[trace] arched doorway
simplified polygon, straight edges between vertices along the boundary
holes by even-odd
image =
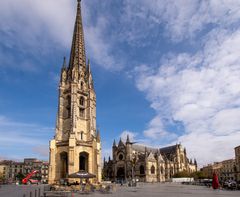
[[[82,170],[88,172],[88,162],[89,154],[86,152],[81,152],[79,155],[79,170]]]
[[[120,180],[124,180],[125,178],[125,171],[124,167],[119,167],[117,171],[117,179]]]
[[[64,152],[60,153],[60,177],[62,178],[66,178],[68,173],[68,156],[67,152]]]

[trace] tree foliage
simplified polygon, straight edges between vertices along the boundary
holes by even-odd
[[[191,177],[191,174],[189,172],[185,171],[180,171],[182,172],[179,172],[175,174],[174,174],[173,178],[180,178],[187,177]]]
[[[2,175],[4,174],[0,172],[0,181],[4,181],[5,179],[6,178]]]
[[[23,174],[19,172],[15,177],[17,177],[15,178],[21,181],[25,176],[23,175],[25,174]]]
[[[190,173],[186,171],[184,171],[176,173],[173,177],[176,178],[191,177],[192,177],[196,180],[199,179],[203,179],[208,178],[202,171],[198,171],[191,173]]]

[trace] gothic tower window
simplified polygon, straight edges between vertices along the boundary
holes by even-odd
[[[82,97],[81,96],[79,102],[81,106],[84,106],[84,98]]]
[[[83,90],[83,82],[81,82],[81,90]]]
[[[85,114],[85,112],[84,108],[80,108],[79,110],[79,114],[81,118],[84,118]]]
[[[71,96],[69,94],[67,97],[67,106],[71,106]]]
[[[81,132],[80,135],[80,139],[83,140],[83,132]]]
[[[155,168],[153,164],[151,167],[151,174],[155,174]]]
[[[83,131],[79,132],[78,131],[77,139],[79,140],[83,140]]]
[[[71,112],[71,97],[69,94],[67,97],[67,102],[66,106],[67,112],[67,116],[69,119]]]

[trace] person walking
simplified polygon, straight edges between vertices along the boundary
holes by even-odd
[[[214,172],[213,175],[212,185],[213,189],[219,189],[219,182],[217,174]]]

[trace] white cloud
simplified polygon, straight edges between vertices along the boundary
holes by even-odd
[[[142,66],[136,69],[137,75],[136,83],[138,88],[146,93],[147,99],[151,102],[151,106],[155,109],[159,117],[166,117],[182,123],[185,128],[185,133],[177,138],[188,148],[191,157],[196,157],[203,163],[227,158],[232,155],[234,146],[239,145],[240,133],[239,114],[240,116],[240,104],[239,100],[240,96],[240,61],[238,51],[240,51],[240,29],[232,32],[223,30],[214,31],[209,34],[204,41],[204,49],[194,55],[188,54],[179,54],[163,60],[162,65],[156,70],[146,66]],[[161,131],[165,129],[167,122],[164,122],[164,128],[162,124],[150,124],[149,132],[154,134],[154,131]]]
[[[105,35],[105,30],[108,28],[106,27],[108,23],[107,19],[103,17],[98,17],[96,25],[92,26],[87,25],[85,28],[86,36],[86,40],[88,52],[90,53],[93,60],[98,64],[108,70],[117,70],[121,69],[122,65],[120,64],[121,60],[117,62],[113,56],[111,55],[112,47],[109,41]]]
[[[131,142],[132,140],[132,142],[135,141],[138,134],[138,133],[125,130],[126,131],[124,131],[120,134],[120,138],[121,138],[123,142],[125,142],[127,138],[128,135]]]
[[[144,32],[139,30],[144,27],[151,29],[152,26],[160,25],[164,24],[165,35],[175,41],[179,41],[183,39],[194,38],[197,33],[201,33],[201,31],[205,30],[210,26],[224,27],[228,27],[239,22],[240,12],[239,10],[240,6],[240,2],[237,0],[220,0],[198,1],[187,0],[183,1],[167,0],[169,1],[159,0],[125,0],[125,9],[124,22],[128,24],[129,28],[126,28],[127,33],[130,43],[137,39],[141,39],[146,36],[150,36]],[[141,21],[140,24],[140,27],[138,21]],[[128,36],[130,35],[135,35],[133,36]]]
[[[0,34],[2,38],[0,44],[9,49],[17,51],[19,54],[40,60],[43,56],[45,57],[55,51],[60,49],[66,51],[66,47],[68,50],[66,57],[70,52],[71,42],[76,12],[77,1],[61,0],[43,0],[39,1],[25,0],[9,0],[7,1],[0,1]],[[86,3],[82,2],[82,11],[84,26],[85,37],[87,48],[87,56],[93,59],[98,65],[110,70],[117,70],[121,68],[120,62],[115,60],[111,53],[112,49],[111,43],[105,33],[107,21],[104,14],[96,18],[96,23],[91,19],[90,15],[91,7]],[[5,68],[13,67],[24,70],[35,71],[36,69],[32,63],[10,54],[6,51],[4,51],[4,55],[0,56],[1,66],[5,66]],[[7,59],[6,56],[10,56]]]
[[[172,140],[177,137],[177,135],[173,133],[167,132],[164,128],[164,126],[160,116],[156,116],[156,117],[152,119],[148,126],[148,129],[143,132],[144,135],[149,138],[161,141],[162,139],[167,138],[169,139],[167,140]]]

